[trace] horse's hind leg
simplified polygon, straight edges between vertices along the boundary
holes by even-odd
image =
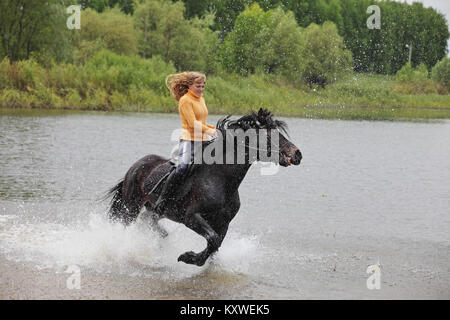
[[[149,219],[149,225],[152,230],[157,232],[160,236],[164,238],[168,236],[168,232],[159,224],[159,219],[160,221],[161,217],[149,208],[151,207],[146,205],[146,207]]]
[[[206,249],[199,253],[196,253],[192,251],[186,252],[179,256],[177,260],[190,264],[194,264],[200,266],[204,264],[209,256],[213,253],[218,250],[225,236],[226,232],[228,228],[228,223],[219,234],[211,227],[205,219],[203,219],[200,213],[197,213],[192,215],[190,219],[186,222],[186,226],[204,237],[207,241],[207,245]]]

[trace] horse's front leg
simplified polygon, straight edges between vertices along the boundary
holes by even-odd
[[[187,227],[188,227],[205,238],[207,242],[207,246],[206,249],[199,253],[196,253],[192,251],[186,252],[179,256],[177,260],[190,264],[194,264],[199,266],[203,265],[211,254],[218,250],[226,234],[228,227],[228,223],[224,224],[220,229],[218,234],[201,215],[200,213],[194,213],[185,223]]]
[[[204,262],[205,261],[212,255],[216,252],[217,252],[223,241],[226,235],[228,228],[228,223],[223,224],[218,231],[219,238],[216,246],[212,245],[208,242],[207,245],[206,249],[199,253],[200,256],[204,258]]]

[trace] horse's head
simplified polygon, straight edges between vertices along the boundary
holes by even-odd
[[[295,165],[299,165],[301,161],[302,157],[301,152],[298,147],[293,144],[286,136],[288,136],[287,131],[287,127],[286,122],[274,119],[272,113],[267,110],[261,109],[255,115],[261,127],[267,130],[268,134],[268,141],[267,145],[271,148],[275,148],[278,150],[279,160],[279,165],[286,167],[292,164]],[[278,135],[278,139],[275,138],[274,134]]]
[[[286,167],[292,164],[295,165],[299,165],[301,161],[302,157],[301,151],[289,140],[280,132],[279,135],[278,145],[279,155],[279,164],[285,167]]]
[[[229,116],[219,121],[217,127],[224,133],[226,128],[235,130],[239,129],[245,132],[252,131],[248,129],[258,130],[258,134],[265,133],[259,137],[266,137],[267,141],[258,141],[258,144],[253,147],[243,139],[242,143],[246,144],[248,148],[254,149],[258,149],[258,155],[256,160],[263,161],[266,159],[272,162],[274,158],[267,159],[260,156],[264,153],[277,154],[276,160],[281,166],[298,165],[300,164],[302,157],[300,150],[287,138],[287,124],[283,121],[274,119],[272,114],[269,110],[260,109],[257,113],[253,112],[238,119],[232,121],[228,120]]]

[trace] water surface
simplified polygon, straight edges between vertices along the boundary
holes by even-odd
[[[450,164],[450,121],[424,123],[400,122],[334,121],[287,118],[291,140],[301,149],[304,157],[299,167],[280,168],[275,175],[261,175],[262,164],[252,166],[240,188],[242,208],[230,225],[229,232],[216,256],[202,268],[177,262],[177,256],[187,250],[201,251],[206,244],[203,239],[182,225],[165,220],[161,222],[170,232],[169,238],[161,239],[147,228],[145,217],[129,228],[110,223],[105,217],[108,203],[98,199],[119,180],[136,160],[149,152],[168,156],[176,142],[171,140],[172,131],[180,126],[178,115],[125,113],[11,112],[2,110],[0,121],[0,298],[44,298],[150,299],[165,298],[248,299],[307,299],[450,298]],[[368,290],[366,268],[374,264],[381,265],[381,290]],[[69,290],[65,282],[70,275],[64,272],[74,264],[81,270],[81,290]],[[209,116],[209,122],[213,123],[219,116]]]

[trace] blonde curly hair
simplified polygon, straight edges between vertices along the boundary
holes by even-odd
[[[170,91],[173,96],[178,102],[182,96],[187,93],[189,86],[195,83],[206,81],[206,76],[202,73],[189,71],[191,72],[184,72],[176,74],[171,74],[166,77],[165,82],[167,87]]]

